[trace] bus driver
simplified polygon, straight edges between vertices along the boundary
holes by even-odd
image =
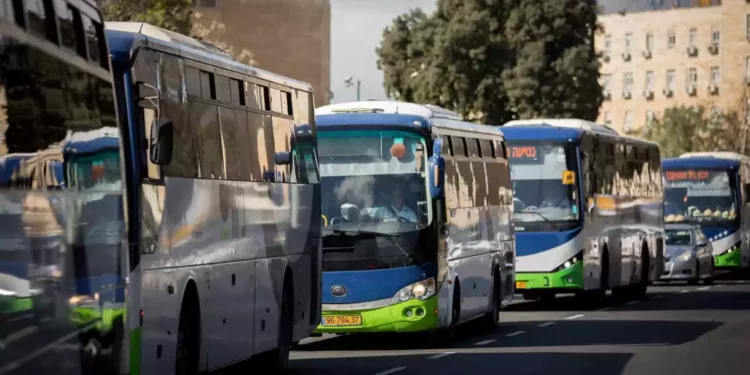
[[[397,217],[412,223],[417,223],[418,221],[416,213],[404,203],[404,197],[399,185],[394,185],[391,196],[391,204],[388,206],[381,206],[376,209],[373,216],[378,219],[384,220],[389,218],[393,218]]]

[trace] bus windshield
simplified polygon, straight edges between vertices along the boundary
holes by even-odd
[[[580,209],[577,196],[577,162],[575,146],[561,143],[517,142],[508,141],[514,199],[514,219],[518,231],[530,230],[526,227],[529,223],[537,230],[548,230],[550,225],[560,228],[580,221]]]
[[[74,190],[84,190],[106,192],[119,192],[121,188],[120,166],[119,153],[116,151],[110,151],[84,156],[70,155],[67,165],[67,174],[69,178],[69,189]]]
[[[391,131],[320,131],[318,142],[319,164],[321,178],[324,260],[338,259],[349,262],[345,269],[358,268],[351,263],[354,259],[363,260],[363,267],[371,269],[394,266],[392,262],[379,266],[366,259],[399,258],[398,262],[421,257],[416,253],[426,250],[424,229],[432,222],[432,207],[428,204],[425,171],[427,160],[425,139],[411,132]],[[324,261],[324,269],[330,269]]]
[[[736,176],[725,170],[671,170],[664,172],[665,186],[665,202],[664,207],[665,221],[669,223],[691,223],[717,225],[732,225],[737,224],[737,185]]]

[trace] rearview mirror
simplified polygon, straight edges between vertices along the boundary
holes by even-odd
[[[274,161],[276,165],[287,165],[291,164],[291,153],[287,151],[283,151],[281,152],[276,152],[274,155]]]
[[[167,119],[155,119],[152,123],[151,128],[149,154],[151,162],[157,165],[167,165],[171,163],[173,148],[173,139],[174,135],[173,122]]]
[[[435,139],[433,146],[433,154],[429,160],[429,169],[428,173],[429,177],[429,190],[430,196],[434,199],[438,199],[443,197],[444,191],[443,187],[444,187],[445,161],[441,156],[443,143],[441,139]]]

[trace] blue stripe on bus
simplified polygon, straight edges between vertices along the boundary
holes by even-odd
[[[563,244],[569,241],[582,231],[580,227],[570,231],[560,232],[516,232],[516,255],[519,257],[533,255],[546,251]]]
[[[729,169],[738,167],[740,165],[739,161],[735,160],[707,157],[691,157],[687,158],[674,158],[664,159],[662,162],[662,167],[663,171],[676,170],[697,169],[701,168],[706,169]]]
[[[700,227],[703,232],[709,239],[717,235],[720,235],[720,238],[726,237],[731,235],[735,233],[738,229],[737,227],[710,227],[702,226]],[[724,234],[725,230],[728,233]]]
[[[436,276],[437,267],[433,264],[379,270],[347,271],[324,272],[322,283],[322,303],[327,304],[345,304],[365,302],[391,298],[403,287],[426,278]],[[345,297],[332,297],[331,288],[337,285],[344,286],[348,292]]]
[[[28,262],[24,261],[18,261],[2,260],[0,263],[0,274],[4,274],[13,276],[24,279],[28,278]]]

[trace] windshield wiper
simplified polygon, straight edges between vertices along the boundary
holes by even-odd
[[[540,213],[536,211],[523,211],[519,212],[515,212],[515,214],[535,214],[542,218],[544,221],[548,223],[554,227],[559,231],[563,231],[562,227],[556,223],[553,222],[546,217]]]
[[[406,256],[410,259],[412,259],[412,255],[407,251],[404,248],[395,238],[400,237],[400,234],[394,234],[377,232],[369,231],[358,229],[347,229],[323,228],[323,230],[328,230],[335,234],[345,234],[347,233],[370,236],[378,238],[384,238],[389,240],[393,244]]]

